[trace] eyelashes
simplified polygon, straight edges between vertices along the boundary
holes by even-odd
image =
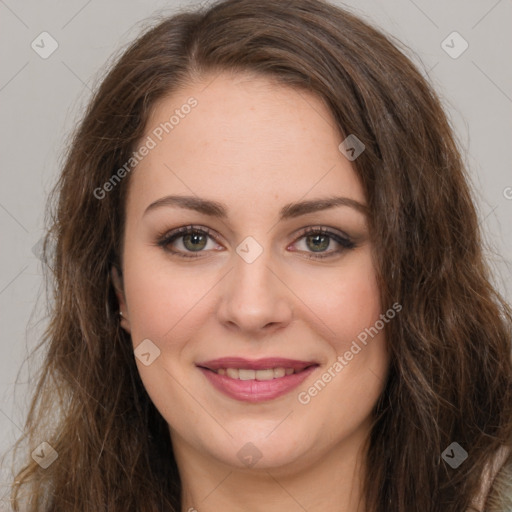
[[[333,240],[340,247],[335,250],[317,252],[313,251],[309,253],[306,250],[307,255],[306,257],[314,259],[324,259],[330,257],[339,255],[347,250],[353,249],[356,245],[349,237],[323,227],[314,227],[303,230],[294,244],[300,240],[313,241],[318,249],[317,241],[324,244],[327,239],[327,246],[330,246]]]
[[[194,258],[201,257],[201,254],[193,254],[195,253],[205,252],[201,250],[195,251],[189,251],[189,254],[174,250],[169,248],[176,240],[185,239],[181,241],[184,246],[186,252],[186,248],[183,242],[184,240],[193,241],[197,241],[199,237],[215,239],[215,235],[210,229],[201,227],[191,226],[185,226],[177,229],[158,237],[157,245],[163,248],[166,252],[186,258]]]
[[[209,252],[208,245],[209,240],[215,242],[216,236],[214,232],[206,227],[190,225],[178,228],[174,230],[160,234],[157,238],[156,245],[160,247],[166,252],[172,255],[188,259],[194,259],[204,256],[201,253]],[[356,244],[347,236],[324,227],[319,226],[303,229],[291,245],[296,245],[298,241],[305,240],[306,250],[301,250],[293,249],[293,252],[301,252],[305,258],[319,260],[341,255],[345,251],[355,248]],[[308,252],[307,247],[308,242],[312,242],[315,248],[324,249],[327,241],[327,248],[334,244],[338,244],[338,248],[334,250],[324,251],[325,250]],[[172,247],[177,241],[183,248],[177,249]],[[214,250],[222,250],[215,247]]]

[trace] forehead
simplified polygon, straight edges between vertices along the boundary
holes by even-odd
[[[338,150],[342,137],[329,110],[320,99],[310,93],[278,84],[263,77],[244,75],[219,74],[186,86],[156,104],[148,121],[142,142],[151,139],[153,147],[137,166],[132,176],[128,204],[141,207],[168,193],[185,193],[221,200],[226,203],[239,206],[243,203],[264,208],[273,202],[287,203],[308,196],[315,197],[341,194],[364,203],[362,187],[350,163]]]

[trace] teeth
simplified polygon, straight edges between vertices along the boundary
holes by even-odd
[[[255,370],[245,369],[239,369],[238,371],[240,380],[254,380],[256,376],[256,372]]]
[[[226,372],[227,376],[234,379],[239,379],[239,369],[229,368],[225,370],[227,371]]]
[[[216,371],[219,375],[226,376],[233,379],[265,381],[290,375],[294,373],[294,368],[289,368],[279,367],[277,368],[272,368],[260,370],[228,368],[226,369],[221,368]]]
[[[260,381],[271,380],[274,378],[274,370],[272,369],[266,369],[262,370],[259,370],[255,372],[255,376],[256,380]]]
[[[285,375],[285,368],[275,368],[274,371],[274,378],[278,378],[286,376]]]

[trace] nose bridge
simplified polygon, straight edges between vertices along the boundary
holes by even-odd
[[[270,270],[272,263],[272,257],[270,248],[262,249],[260,254],[255,253],[256,249],[249,246],[247,253],[243,253],[244,246],[241,243],[237,250],[237,257],[234,257],[233,285],[237,293],[242,297],[249,296],[256,300],[269,300],[274,294],[272,290],[275,284],[271,282],[273,274]]]
[[[289,298],[286,293],[286,288],[274,274],[276,265],[270,247],[264,247],[252,237],[248,237],[239,244],[233,257],[233,269],[229,274],[224,285],[219,312],[219,320],[224,323],[235,324],[242,330],[256,330],[272,325],[281,326],[290,321],[292,312]]]

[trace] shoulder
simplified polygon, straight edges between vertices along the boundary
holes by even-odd
[[[482,483],[479,493],[472,503],[475,510],[483,512],[512,512],[512,451],[510,447],[502,446],[498,451],[491,463],[487,465],[482,476]]]

